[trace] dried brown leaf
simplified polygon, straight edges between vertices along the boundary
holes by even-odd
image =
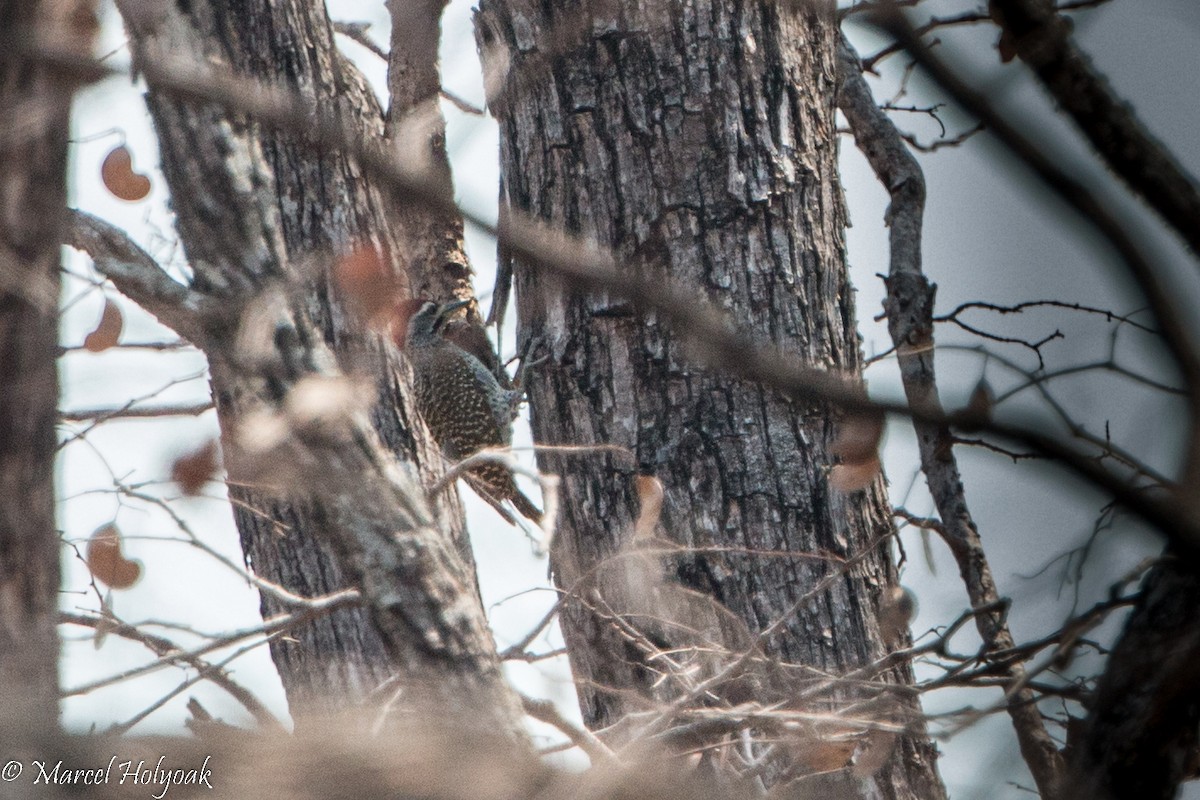
[[[140,579],[143,569],[140,561],[126,559],[122,553],[122,547],[120,531],[115,524],[109,523],[98,528],[89,539],[86,549],[85,560],[90,571],[97,580],[114,589],[123,589],[130,588]]]
[[[109,152],[101,165],[101,177],[106,188],[119,199],[129,202],[141,201],[150,193],[151,185],[149,178],[132,170],[132,154],[125,145],[119,145]]]
[[[963,413],[967,420],[963,427],[967,429],[974,429],[990,421],[995,403],[995,392],[986,380],[982,377],[972,392]]]
[[[96,353],[109,349],[118,343],[123,327],[123,315],[118,305],[110,298],[106,298],[101,318],[96,328],[85,337],[84,346],[88,351]]]
[[[883,634],[888,641],[896,641],[907,629],[916,612],[917,602],[913,593],[901,586],[894,586],[889,591],[881,604],[879,615],[880,626]]]
[[[831,487],[840,492],[847,493],[855,492],[869,487],[881,470],[881,463],[877,455],[868,460],[858,463],[846,463],[834,465],[830,471],[829,480]]]
[[[827,737],[798,738],[791,748],[796,764],[808,773],[826,773],[842,769],[850,763],[859,743],[858,737],[854,735],[834,735]]]
[[[385,329],[391,321],[401,289],[401,282],[390,266],[390,257],[371,246],[361,246],[351,251],[336,263],[333,271],[334,279],[339,289],[356,314],[368,325],[379,330]]]
[[[218,444],[214,438],[194,451],[178,458],[172,466],[172,480],[179,485],[184,494],[190,496],[197,495],[205,484],[213,477],[218,467]]]
[[[69,16],[69,25],[71,34],[80,50],[85,53],[90,53],[99,34],[101,27],[95,0],[87,0],[76,5]]]
[[[873,775],[887,763],[896,745],[897,739],[897,734],[891,731],[876,729],[872,729],[860,743],[854,754],[852,773],[860,779],[866,779]]]
[[[882,412],[871,411],[847,416],[839,425],[837,437],[831,447],[831,453],[836,456],[845,464],[860,464],[869,462],[878,458],[878,451],[884,429],[884,417]]]

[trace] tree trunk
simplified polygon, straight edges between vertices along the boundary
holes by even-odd
[[[1197,775],[1197,727],[1200,722],[1200,632],[1196,623],[1200,610],[1200,581],[1189,559],[1168,555],[1145,577],[1141,596],[1110,656],[1091,702],[1088,717],[1069,735],[1067,752],[1069,772],[1065,795],[1080,800],[1115,800],[1122,798],[1166,800],[1177,796],[1180,783]]]
[[[34,60],[18,43],[48,42],[70,32],[65,27],[76,4],[70,0],[0,0],[0,28],[9,40],[0,55],[0,107],[6,110],[0,132],[0,555],[0,731],[0,741],[53,729],[58,721],[58,643],[56,623],[60,582],[59,541],[55,520],[54,462],[56,457],[58,308],[61,230],[65,210],[67,145],[71,84]]]
[[[736,653],[746,650],[746,635],[783,668],[754,684],[753,700],[783,701],[808,687],[806,667],[836,676],[871,663],[908,638],[906,631],[888,642],[878,614],[897,578],[886,540],[892,530],[882,479],[861,493],[839,494],[826,479],[837,422],[829,408],[800,405],[765,389],[694,368],[675,333],[652,316],[634,317],[629,306],[602,295],[575,296],[530,265],[515,265],[521,337],[539,342],[548,360],[529,377],[534,441],[545,444],[623,445],[634,457],[543,453],[540,467],[562,477],[562,510],[553,556],[556,583],[570,594],[561,618],[586,722],[598,730],[644,708],[666,651],[697,645],[678,628],[707,616],[711,635]],[[482,5],[478,29],[493,110],[501,124],[502,202],[592,238],[615,252],[627,268],[699,289],[741,328],[815,366],[857,374],[861,366],[852,296],[844,261],[845,213],[837,173],[835,24],[831,4],[748,2],[655,3],[633,0],[549,6],[524,0],[491,0]],[[898,699],[892,711],[913,726],[874,779],[881,796],[935,798],[944,795],[914,702]],[[657,534],[686,549],[659,562],[663,584],[651,586],[629,556],[639,505],[637,472],[657,476],[666,490]],[[865,696],[844,688],[820,696],[825,708],[840,708]],[[719,604],[704,611],[674,587],[697,591]],[[746,701],[744,683],[726,686],[727,703]],[[741,634],[716,621],[726,608],[740,622]],[[881,677],[907,685],[913,678],[906,666]],[[830,575],[830,586],[807,602],[803,595]],[[693,620],[662,620],[683,606]],[[656,684],[659,701],[673,697],[666,681]],[[798,758],[784,770],[791,778],[804,774]]]
[[[203,320],[208,341],[196,342],[207,353],[227,457],[238,450],[237,429],[249,412],[282,403],[304,371],[320,366],[316,343],[332,348],[343,371],[372,377],[378,396],[370,412],[372,426],[418,488],[442,474],[442,457],[407,400],[409,373],[394,349],[362,330],[336,295],[326,264],[356,247],[369,246],[391,258],[390,269],[414,286],[460,286],[407,261],[409,231],[391,225],[391,203],[349,156],[308,147],[297,132],[260,128],[220,109],[190,102],[152,84],[147,100],[156,126],[181,238],[195,272],[192,289],[226,303],[224,318]],[[319,620],[271,644],[294,717],[339,712],[356,705],[398,670],[403,680],[454,686],[457,667],[495,696],[500,672],[478,599],[457,598],[475,592],[473,568],[457,497],[451,492],[438,496],[437,520],[464,565],[449,564],[436,543],[422,542],[412,554],[425,570],[451,568],[441,601],[448,607],[425,616],[424,602],[409,596],[406,609],[392,606],[384,612],[417,615],[408,633],[393,626],[393,633],[409,639],[398,653],[374,609],[353,608]],[[138,59],[163,59],[170,55],[228,65],[251,79],[280,84],[339,117],[351,136],[378,142],[384,134],[384,116],[364,80],[336,51],[324,4],[304,0],[270,3],[191,2],[177,11],[137,0],[120,2]],[[369,524],[361,509],[346,509],[335,501],[274,494],[243,483],[231,474],[230,492],[247,559],[258,574],[301,596],[323,596],[364,580],[362,553],[347,553],[327,530],[348,513]],[[295,342],[273,341],[278,353],[252,366],[236,329],[256,314],[276,315],[271,293],[292,309]],[[501,719],[510,728],[516,713],[513,699],[501,692],[483,718]],[[264,618],[287,611],[287,603],[263,593]],[[329,464],[329,488],[353,496],[361,487],[337,486],[339,463]],[[291,364],[284,351],[295,345],[310,353],[300,363]],[[405,593],[420,592],[427,573],[401,587]],[[467,616],[451,620],[463,602],[476,606]],[[404,527],[425,525],[419,513],[405,518]],[[461,621],[469,630],[448,630]],[[379,523],[397,512],[389,508]]]

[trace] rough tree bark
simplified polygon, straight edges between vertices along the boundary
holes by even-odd
[[[387,135],[397,152],[409,156],[406,160],[424,169],[434,185],[451,188],[452,180],[445,148],[444,122],[440,109],[441,80],[438,65],[438,46],[440,42],[440,19],[447,0],[390,0],[387,5],[392,18],[391,47],[389,54],[388,87],[390,103],[387,113]],[[433,212],[422,204],[405,204],[394,209],[398,222],[406,232],[407,258],[411,265],[415,295],[427,295],[438,301],[473,297],[471,273],[463,248],[463,228],[461,218]]]
[[[65,213],[67,144],[71,85],[11,41],[0,52],[0,103],[5,121],[0,126],[0,377],[0,545],[0,710],[0,739],[9,740],[3,731],[15,722],[18,734],[53,729],[58,717],[58,642],[56,626],[59,583],[59,542],[55,521],[54,465],[56,446],[58,308],[61,227]],[[0,4],[0,31],[28,40],[49,41],[51,32],[62,35],[76,5],[73,0],[3,0]]]
[[[861,366],[852,296],[844,262],[845,213],[838,179],[835,125],[836,30],[831,7],[808,3],[714,2],[655,3],[629,0],[548,6],[526,0],[492,0],[482,4],[478,27],[493,111],[501,122],[502,202],[594,238],[617,253],[629,269],[699,287],[743,329],[816,366],[857,374]],[[548,360],[529,379],[534,440],[543,444],[622,445],[634,452],[634,464],[615,457],[543,454],[540,467],[562,476],[562,512],[553,557],[557,585],[572,592],[561,618],[587,724],[602,729],[643,708],[656,672],[613,619],[646,585],[613,588],[621,579],[594,580],[595,571],[627,552],[639,506],[634,476],[639,471],[657,476],[666,488],[659,533],[688,548],[729,548],[729,552],[688,554],[665,560],[667,582],[700,591],[734,613],[753,636],[786,617],[761,647],[785,665],[783,682],[754,696],[768,703],[802,684],[806,666],[834,676],[871,662],[889,649],[877,616],[885,595],[897,582],[886,539],[892,528],[882,480],[848,497],[832,490],[826,476],[837,421],[829,408],[792,403],[776,393],[694,368],[674,334],[653,317],[637,318],[628,306],[597,294],[579,298],[529,265],[515,264],[521,336],[539,342]],[[934,767],[935,751],[917,724],[874,778],[879,796],[935,798],[945,795]],[[833,574],[832,588],[794,607],[819,580]],[[669,626],[654,631],[663,649],[674,644]],[[905,668],[886,677],[902,685],[913,680]],[[866,553],[839,575],[836,564]]]
[[[344,370],[374,376],[378,396],[370,411],[371,425],[417,485],[441,474],[442,458],[407,401],[408,372],[394,350],[361,330],[336,295],[323,262],[365,245],[392,258],[391,268],[417,286],[446,282],[440,272],[420,273],[405,259],[411,231],[391,225],[391,203],[348,156],[307,147],[297,132],[260,128],[220,109],[188,101],[151,83],[148,96],[182,241],[195,272],[191,290],[226,309],[202,318],[198,344],[208,356],[226,453],[237,453],[236,427],[255,407],[278,407],[307,371],[323,372],[320,351],[328,345]],[[391,603],[402,594],[404,607],[391,608],[411,624],[411,630],[386,629],[377,610],[349,609],[271,643],[294,717],[336,712],[355,705],[396,672],[413,681],[460,688],[464,707],[472,706],[476,682],[494,705],[485,715],[511,727],[516,703],[498,687],[499,669],[478,601],[457,497],[441,495],[437,523],[455,545],[459,565],[434,542],[417,541],[408,569],[449,571],[434,575],[444,608],[426,607],[434,598],[413,596],[430,588],[428,572],[411,575],[390,591]],[[122,0],[121,7],[138,62],[179,58],[228,66],[250,79],[283,84],[319,108],[337,113],[351,136],[377,141],[384,135],[384,115],[360,75],[337,53],[323,3],[302,0],[274,3],[195,2],[173,8],[138,0]],[[429,524],[419,509],[385,509],[376,521],[364,516],[373,500],[354,510],[324,496],[302,499],[263,492],[232,477],[230,491],[247,558],[258,574],[301,596],[324,595],[373,577],[356,553],[340,552],[328,530],[354,518],[388,537]],[[257,366],[261,374],[255,378],[236,329],[247,324],[246,313],[262,315],[275,326],[275,353]],[[361,487],[336,486],[335,475],[390,470],[367,447],[367,463],[329,464],[331,488],[353,498]],[[286,602],[264,592],[262,602],[264,617],[286,610]],[[399,513],[401,526],[388,534],[386,521]],[[292,309],[286,325],[275,318],[283,306]],[[289,347],[305,353],[296,364]],[[282,306],[271,306],[277,290]]]

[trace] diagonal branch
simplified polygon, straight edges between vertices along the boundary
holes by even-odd
[[[226,670],[184,650],[171,640],[147,632],[133,625],[106,617],[60,612],[59,622],[91,628],[98,632],[111,633],[126,639],[143,644],[161,658],[176,657],[180,663],[186,664],[196,669],[199,677],[209,680],[233,696],[257,721],[263,728],[274,731],[283,731],[282,724],[259,699],[255,694],[234,680]]]
[[[86,212],[70,209],[68,223],[64,235],[64,243],[91,256],[98,270],[113,282],[117,289],[169,327],[199,347],[207,340],[202,323],[210,301],[202,294],[176,281],[161,268],[152,256],[139,246],[122,230]]]
[[[918,64],[968,112],[984,122],[991,133],[1038,177],[1046,187],[1078,213],[1100,237],[1111,245],[1146,298],[1166,346],[1173,357],[1186,385],[1191,421],[1181,482],[1187,486],[1200,485],[1200,357],[1191,326],[1178,305],[1178,293],[1173,291],[1165,276],[1147,256],[1143,242],[1103,200],[1062,169],[1034,142],[1027,138],[994,109],[986,97],[960,80],[954,72],[915,37],[909,24],[900,13],[883,13],[875,18],[874,23],[901,41]]]
[[[1037,144],[1026,137],[1005,119],[980,92],[964,83],[958,75],[914,36],[912,28],[902,15],[895,13],[882,13],[872,18],[873,23],[902,42],[910,54],[935,82],[951,95],[964,110],[984,123],[988,131],[1034,173],[1051,192],[1078,213],[1100,238],[1110,244],[1145,297],[1165,343],[1182,374],[1194,403],[1200,389],[1200,356],[1192,339],[1192,330],[1177,305],[1177,297],[1145,254],[1141,243],[1105,202],[1055,163]]]
[[[215,651],[261,636],[271,636],[294,629],[315,619],[363,602],[359,592],[347,590],[326,597],[314,598],[305,606],[289,614],[266,620],[260,625],[228,632],[190,650],[184,651],[174,649],[161,655],[152,662],[131,668],[106,678],[97,679],[61,692],[62,697],[79,696],[101,688],[151,672],[174,663],[199,659]]]
[[[1196,253],[1200,253],[1200,190],[1170,151],[1148,131],[1131,106],[1115,94],[1105,77],[1099,73],[1073,40],[1070,23],[1059,14],[1051,0],[991,0],[992,15],[1021,59],[1034,71],[1058,105],[1068,113],[1112,171],[1149,204]]]
[[[933,309],[936,290],[923,274],[921,250],[925,189],[923,173],[887,114],[876,104],[852,46],[843,38],[839,52],[840,77],[839,106],[849,123],[856,142],[892,199],[888,212],[890,259],[885,308],[907,398],[913,408],[943,412],[935,375],[933,336]],[[967,503],[948,425],[914,418],[922,469],[942,522],[938,529],[957,561],[972,607],[992,609],[973,616],[986,650],[1008,650],[1015,646],[982,543]],[[1042,721],[1034,692],[1027,687],[1008,695],[1008,708],[1023,756],[1044,799],[1056,797],[1062,769],[1062,757]],[[1025,674],[1021,663],[1014,661],[1004,670],[1014,685],[1020,684]]]

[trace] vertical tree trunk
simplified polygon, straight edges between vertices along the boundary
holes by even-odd
[[[73,0],[0,0],[0,27],[8,41],[0,54],[0,107],[6,110],[0,128],[0,545],[0,741],[54,728],[58,715],[58,642],[56,624],[60,578],[59,540],[55,523],[54,461],[56,453],[58,308],[61,228],[65,210],[65,177],[71,87],[15,44],[50,40],[51,34],[64,35]]]
[[[238,183],[254,177],[252,164],[224,151],[222,127],[229,115],[209,113],[152,86],[148,96],[185,248],[196,267],[195,288],[218,294],[261,293],[274,281],[302,279],[307,313],[344,366],[375,376],[378,396],[371,419],[385,444],[426,483],[442,473],[442,457],[407,400],[407,371],[395,350],[366,335],[350,318],[329,281],[328,261],[364,245],[391,257],[390,267],[413,289],[442,294],[462,289],[460,278],[412,256],[426,231],[395,223],[394,205],[347,155],[308,149],[294,131],[247,129],[268,170],[252,199]],[[124,0],[121,5],[137,51],[154,57],[182,52],[228,65],[251,79],[281,85],[338,114],[352,136],[378,142],[384,135],[384,115],[365,80],[337,51],[324,3],[305,0],[265,3],[194,2],[168,13],[138,0]],[[337,712],[360,702],[395,671],[365,610],[349,608],[270,644],[294,716]],[[328,522],[328,510],[276,497],[234,483],[229,487],[247,561],[258,574],[298,594],[317,597],[348,585],[320,532]],[[246,410],[228,353],[208,352],[225,442],[238,414]],[[283,250],[257,263],[237,263],[237,255],[265,244],[241,242],[221,230],[237,228],[239,219],[263,219],[266,247],[278,236]],[[457,496],[452,491],[437,498],[439,522],[458,545],[459,555],[473,567]],[[262,612],[269,617],[287,610],[277,598],[263,594]],[[273,191],[270,209],[256,207],[264,192]],[[214,219],[213,208],[229,208],[228,220]],[[210,154],[202,149],[209,141],[217,150]],[[244,134],[236,120],[234,137]]]
[[[444,121],[440,108],[441,79],[438,64],[441,16],[448,0],[391,0],[387,3],[392,19],[391,44],[389,55],[388,86],[390,103],[387,113],[387,134],[392,146],[411,163],[420,165],[427,171],[433,185],[445,187],[451,197],[453,184],[445,147]],[[470,298],[474,294],[470,270],[463,247],[463,227],[461,218],[436,213],[419,204],[404,204],[394,209],[398,223],[405,233],[408,257],[415,295],[426,295],[440,302],[455,298]]]
[[[831,4],[621,0],[547,5],[526,0],[490,0],[482,5],[478,32],[500,127],[504,202],[610,246],[628,268],[695,287],[745,329],[814,365],[858,374],[861,366],[852,296],[844,261],[845,214],[837,172],[835,25]],[[886,539],[892,528],[882,480],[849,497],[831,489],[826,476],[836,421],[828,408],[801,406],[764,389],[693,368],[676,335],[652,316],[635,318],[627,305],[602,295],[575,296],[531,266],[515,265],[521,336],[540,341],[549,360],[529,378],[534,441],[547,444],[621,444],[635,453],[634,465],[612,456],[542,455],[541,468],[562,476],[562,513],[553,561],[557,585],[572,592],[561,618],[586,722],[602,729],[642,706],[656,671],[612,621],[618,590],[594,579],[597,568],[627,552],[639,508],[634,472],[652,473],[666,488],[659,532],[685,548],[727,548],[727,552],[687,553],[664,561],[666,580],[702,593],[731,611],[753,636],[781,620],[778,630],[759,644],[785,667],[773,690],[757,690],[755,700],[785,699],[809,666],[837,676],[877,659],[889,649],[877,615],[896,576]],[[934,751],[918,722],[874,779],[883,797],[943,797],[934,765]],[[813,601],[797,603],[816,583],[868,550]],[[910,684],[911,672],[901,667],[884,678]],[[744,648],[724,633],[726,647]]]

